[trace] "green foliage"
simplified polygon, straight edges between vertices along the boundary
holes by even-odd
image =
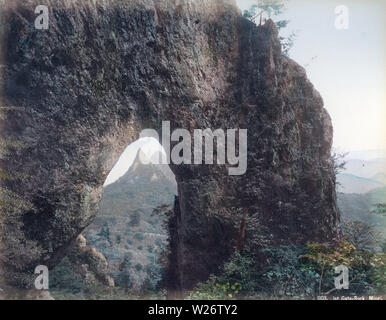
[[[131,266],[131,259],[129,255],[125,253],[124,258],[119,267],[119,270],[122,271],[129,269]]]
[[[377,231],[375,227],[361,221],[345,221],[342,225],[343,236],[345,240],[353,244],[356,248],[361,249],[374,250],[381,241],[381,233]]]
[[[191,292],[187,298],[189,300],[223,300],[232,299],[238,295],[241,286],[238,282],[233,283],[227,282],[224,283],[224,279],[213,276],[211,276],[209,280],[205,283],[201,283]]]
[[[148,259],[150,262],[150,264],[146,265],[144,269],[144,270],[147,274],[147,276],[145,284],[143,289],[150,292],[157,292],[161,290],[160,286],[163,279],[163,275],[164,271],[163,266],[159,263],[158,258],[159,257],[153,256],[149,256]]]
[[[64,258],[60,264],[54,269],[50,273],[50,286],[51,290],[56,291],[60,291],[63,293],[77,293],[81,292],[85,285],[85,284],[82,278],[79,274],[75,272],[68,258]]]
[[[224,266],[224,270],[222,278],[223,279],[222,283],[237,283],[239,286],[238,291],[246,292],[250,292],[254,290],[258,287],[258,283],[256,265],[252,257],[248,254],[244,253],[236,252],[228,262]]]
[[[345,170],[346,170],[347,161],[344,159],[347,157],[348,153],[338,153],[334,152],[331,157],[331,161],[332,159],[335,175],[336,175],[340,173]]]
[[[317,271],[321,276],[319,283],[319,292],[326,294],[368,294],[385,294],[386,290],[385,282],[386,266],[386,255],[383,253],[376,253],[366,250],[357,249],[354,245],[346,241],[342,241],[336,247],[330,247],[324,244],[318,243],[312,243],[307,246],[307,252],[303,257],[305,260],[304,265]],[[350,269],[350,281],[349,290],[339,291],[335,289],[333,281],[334,277],[334,268],[340,265],[343,265]]]
[[[116,286],[124,288],[130,288],[132,284],[131,278],[129,272],[122,272],[115,278],[115,282]]]
[[[119,272],[118,276],[114,278],[116,286],[122,287],[125,288],[129,288],[132,284],[131,277],[130,277],[131,257],[127,254],[125,254],[124,257],[123,261],[120,263],[119,268]]]
[[[94,284],[89,285],[86,290],[78,292],[51,291],[50,292],[53,297],[57,300],[138,300],[145,297],[142,297],[137,295],[129,294],[125,288],[115,287],[107,287],[97,283],[92,283]]]
[[[267,260],[267,264],[260,275],[261,281],[261,285],[258,293],[261,295],[267,295],[273,298],[302,298],[315,295],[317,283],[320,275],[314,270],[301,264],[301,258],[305,251],[305,247],[295,246],[280,246],[278,247],[272,247],[264,249],[263,252]]]
[[[275,0],[260,0],[258,4],[254,5],[253,4],[249,10],[245,10],[243,15],[247,18],[252,18],[258,14],[263,11],[267,14],[269,18],[282,14],[285,9],[285,7],[283,3],[283,1]]]
[[[334,246],[320,243],[312,243],[306,246],[285,246],[269,247],[261,250],[260,259],[265,261],[264,268],[259,268],[255,258],[249,254],[236,252],[224,266],[222,274],[218,276],[212,275],[207,282],[199,284],[190,294],[188,299],[198,299],[211,300],[237,298],[303,299],[313,298],[319,295],[348,295],[371,294],[386,294],[385,275],[386,255],[358,249],[351,243],[343,241]],[[350,276],[350,290],[336,290],[334,285],[335,273],[335,266],[344,265],[349,268]]]
[[[107,224],[105,224],[105,225],[97,235],[98,236],[105,240],[110,241],[110,230]]]
[[[337,197],[338,199],[338,205],[341,212],[343,224],[347,221],[361,221],[367,224],[374,226],[377,232],[383,234],[383,239],[385,235],[384,230],[386,230],[386,221],[385,216],[382,212],[382,203],[385,203],[386,199],[386,188],[378,188],[380,189],[375,189],[365,194],[348,194],[338,193]]]
[[[138,233],[134,235],[134,238],[139,241],[143,241],[144,239],[144,237],[142,233]]]
[[[136,212],[130,215],[130,219],[129,224],[130,227],[136,227],[140,225],[141,217],[141,216],[140,212],[136,211]]]
[[[381,251],[382,253],[386,253],[386,241],[384,241],[381,246]]]
[[[296,247],[283,246],[281,247],[273,247],[263,250],[263,255],[267,261],[266,267],[260,269],[251,255],[244,253],[236,252],[229,261],[224,265],[224,269],[222,275],[217,277],[213,276],[206,282],[198,285],[189,295],[189,299],[217,299],[240,298],[261,298],[268,297],[277,299],[294,297],[309,296],[315,293],[318,278],[318,274],[314,271],[303,268],[300,261],[301,257],[304,252],[304,248]]]
[[[380,215],[382,216],[386,216],[386,203],[380,203],[376,204],[374,211],[373,209],[372,212],[374,214]]]
[[[262,13],[267,16],[271,19],[275,20],[279,16],[285,11],[285,6],[282,1],[278,0],[259,0],[257,5],[252,5],[250,9],[244,11],[243,16],[251,20],[258,19],[260,20],[260,16],[257,16]],[[293,47],[296,36],[296,32],[292,32],[289,36],[285,37],[279,37],[282,47],[282,51],[285,56],[288,56],[291,48]],[[277,27],[279,31],[287,27],[290,21],[288,20],[279,20],[275,22]]]

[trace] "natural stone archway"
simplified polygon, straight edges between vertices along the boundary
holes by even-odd
[[[3,274],[10,283],[29,287],[33,286],[33,270],[39,264],[54,266],[78,235],[95,217],[106,177],[123,149],[137,138],[143,128],[153,128],[159,131],[163,120],[171,121],[172,128],[196,129],[239,128],[248,130],[248,172],[241,177],[228,176],[225,166],[171,166],[179,186],[179,202],[172,225],[172,251],[169,281],[175,289],[187,289],[217,270],[233,251],[238,237],[239,209],[247,210],[249,218],[257,218],[275,242],[298,243],[314,240],[328,241],[337,237],[339,220],[335,198],[335,178],[330,155],[332,140],[332,126],[320,96],[307,79],[305,71],[294,62],[282,55],[276,28],[270,20],[261,28],[242,18],[233,0],[208,0],[66,1],[30,0],[3,4],[1,42],[1,115],[2,169],[1,255]],[[46,4],[50,9],[50,26],[48,31],[34,29],[34,9],[39,4]]]

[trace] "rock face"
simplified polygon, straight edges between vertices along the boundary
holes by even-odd
[[[176,289],[187,289],[217,270],[234,250],[239,234],[240,211],[247,210],[247,219],[258,220],[261,228],[246,231],[245,244],[252,245],[255,236],[265,230],[274,243],[300,243],[313,240],[329,241],[337,237],[339,217],[336,209],[335,180],[330,154],[332,139],[332,125],[321,98],[307,78],[304,69],[282,54],[275,25],[270,21],[259,28],[242,17],[233,0],[188,0],[88,1],[72,0],[64,2],[51,0],[3,1],[1,16],[0,101],[2,106],[0,119],[1,151],[1,250],[2,272],[8,283],[31,288],[34,282],[33,268],[42,264],[52,267],[62,258],[81,232],[96,216],[106,177],[124,148],[136,139],[143,128],[160,129],[162,120],[171,122],[172,129],[248,129],[248,172],[242,176],[229,176],[225,166],[211,165],[192,165],[171,166],[178,184],[179,202],[173,227],[170,283]],[[35,7],[42,4],[49,7],[50,23],[48,31],[34,29]]]
[[[70,251],[67,254],[67,256],[74,267],[75,268],[79,268],[78,273],[87,281],[94,281],[94,279],[107,286],[114,287],[114,279],[110,275],[109,266],[107,261],[104,255],[95,248],[87,245],[87,241],[81,234],[76,240]]]

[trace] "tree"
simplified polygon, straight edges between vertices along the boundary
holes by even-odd
[[[110,235],[110,231],[109,227],[107,223],[105,223],[103,227],[102,227],[100,231],[97,235],[98,236],[102,238],[103,240],[107,240],[111,245]]]
[[[331,157],[333,163],[334,169],[334,171],[336,175],[340,173],[346,169],[347,161],[344,159],[347,157],[348,153],[338,153],[334,152]]]
[[[245,10],[243,16],[251,21],[256,22],[256,19],[259,19],[261,25],[263,15],[268,16],[268,18],[273,20],[277,17],[284,13],[286,9],[283,0],[259,0],[257,5],[252,5],[249,10]],[[289,36],[285,37],[280,36],[279,39],[281,43],[282,47],[283,55],[288,56],[290,49],[293,47],[295,38],[296,38],[296,33],[292,32]],[[277,27],[279,31],[287,27],[290,21],[288,20],[279,20],[275,22]]]
[[[283,1],[275,0],[258,0],[258,4],[252,5],[250,9],[244,11],[244,17],[248,18],[252,18],[259,14],[259,13],[264,12],[269,18],[282,14],[285,9],[285,7],[283,3]],[[285,21],[280,21],[277,23],[279,28],[287,26],[286,25]]]
[[[131,255],[127,254],[125,254],[122,262],[120,263],[119,268],[119,273],[115,280],[117,285],[124,288],[130,288],[132,284],[132,280],[130,276],[131,260]]]
[[[386,217],[386,203],[379,203],[377,204],[376,204],[375,208],[371,213],[379,215]]]
[[[372,210],[371,213],[382,217],[383,218],[385,218],[386,216],[386,203],[379,203],[375,205],[375,209]],[[384,235],[383,237],[383,241],[381,245],[381,249],[383,253],[386,253],[386,241]]]
[[[385,283],[384,279],[386,255],[359,249],[353,244],[346,241],[341,241],[333,245],[326,243],[311,243],[307,245],[307,250],[306,254],[302,256],[302,260],[303,268],[316,271],[319,275],[319,295],[328,295],[332,294],[341,295],[334,285],[334,279],[335,275],[334,270],[338,265],[343,265],[349,268],[349,289],[343,293],[349,295],[358,294],[362,295],[375,294],[384,294],[385,290]]]
[[[141,216],[140,212],[137,211],[132,214],[131,213],[129,224],[132,227],[136,227],[140,225],[141,220]]]
[[[370,250],[375,248],[379,244],[380,240],[380,233],[376,231],[375,227],[371,225],[365,223],[361,221],[346,221],[342,226],[343,236],[345,240],[353,244],[356,248],[366,250]]]

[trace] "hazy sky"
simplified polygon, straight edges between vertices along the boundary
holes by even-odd
[[[349,0],[345,1],[325,0],[290,0],[284,1],[287,9],[282,18],[292,21],[283,32],[283,36],[296,30],[297,37],[290,53],[290,57],[307,69],[308,76],[323,98],[327,109],[332,117],[334,128],[334,148],[346,151],[386,149],[386,131],[385,127],[386,119],[386,62],[386,0]],[[139,141],[128,147],[108,177],[106,185],[112,183],[124,174],[131,165],[138,150],[142,146],[148,154],[153,150],[159,148],[156,143],[143,140]],[[345,5],[349,10],[349,30],[339,30],[335,28],[335,8],[340,5]],[[236,0],[242,10],[246,9],[257,2],[257,0]],[[381,153],[367,152],[370,159]],[[367,156],[362,152],[362,156]]]

